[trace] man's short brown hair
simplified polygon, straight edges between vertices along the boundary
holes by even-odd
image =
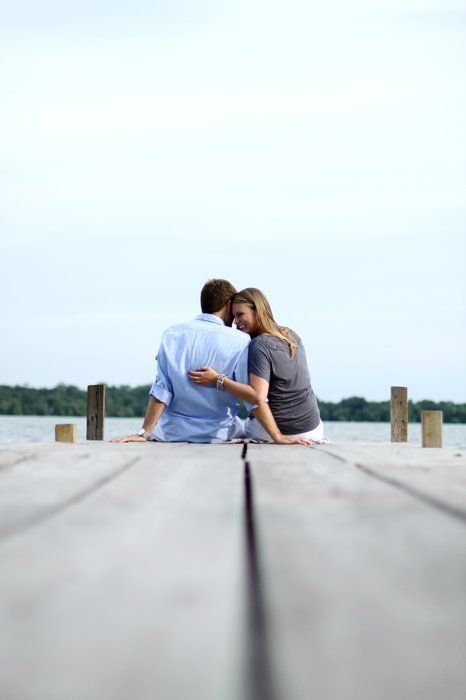
[[[210,279],[202,288],[200,297],[201,309],[203,313],[214,313],[222,309],[231,298],[237,291],[231,283],[223,279]]]

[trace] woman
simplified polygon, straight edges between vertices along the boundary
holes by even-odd
[[[237,328],[251,336],[248,359],[249,385],[242,384],[224,376],[210,367],[188,373],[192,381],[201,386],[216,386],[251,404],[258,404],[259,408],[245,422],[246,438],[250,438],[286,444],[294,443],[309,444],[326,441],[317,402],[311,386],[304,348],[298,335],[291,330],[280,326],[275,321],[269,304],[264,294],[256,288],[246,288],[232,297],[232,310]]]

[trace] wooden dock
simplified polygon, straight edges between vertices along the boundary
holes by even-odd
[[[298,446],[253,445],[117,444],[90,442],[75,443],[0,445],[0,698],[7,700],[461,700],[466,696],[466,452],[457,450],[423,449],[406,444]]]

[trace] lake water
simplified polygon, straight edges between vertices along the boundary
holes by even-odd
[[[0,416],[0,443],[39,442],[54,442],[54,426],[58,423],[73,423],[77,424],[78,440],[86,440],[86,417],[22,416]],[[361,442],[370,443],[390,442],[390,423],[336,422],[325,422],[325,429],[327,437],[334,443]],[[140,418],[110,418],[105,419],[105,439],[133,433],[140,429],[142,422]],[[466,449],[466,424],[445,424],[444,429],[444,447]],[[410,443],[421,445],[421,424],[409,424],[408,435]]]

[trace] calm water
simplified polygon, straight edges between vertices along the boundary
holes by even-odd
[[[0,416],[0,443],[33,442],[54,442],[54,426],[58,423],[76,423],[78,432],[78,440],[86,440],[86,419],[82,417],[24,416]],[[390,423],[335,422],[325,423],[327,437],[333,442],[390,442]],[[140,429],[142,422],[140,418],[106,418],[105,427],[105,439],[133,433]],[[466,449],[466,424],[459,425],[447,424],[444,428],[444,447]],[[421,445],[421,424],[410,424],[408,432],[409,442],[415,444]]]

